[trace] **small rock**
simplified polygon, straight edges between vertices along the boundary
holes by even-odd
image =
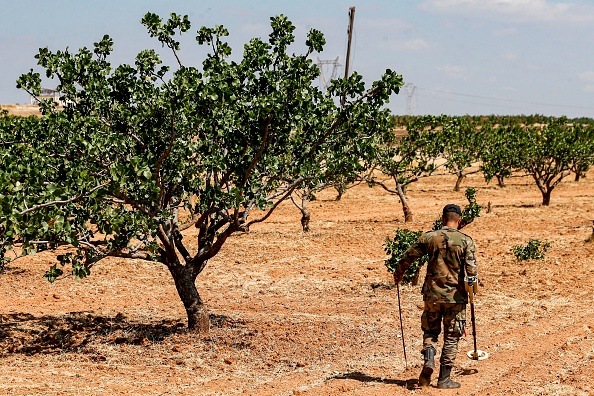
[[[296,366],[302,368],[300,367],[305,367],[306,365],[306,363],[302,362],[298,362],[296,365]]]
[[[53,294],[53,298],[58,300],[59,299],[61,298],[59,295],[55,294]]]
[[[224,361],[224,363],[231,365],[233,363],[233,359],[229,358],[225,358]]]

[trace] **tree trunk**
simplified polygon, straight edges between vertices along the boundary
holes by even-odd
[[[457,175],[458,175],[456,183],[454,189],[456,192],[460,191],[460,188],[462,180],[465,176],[464,176],[463,172],[458,172]]]
[[[185,308],[188,320],[188,328],[190,331],[204,335],[208,335],[210,325],[208,312],[196,288],[195,283],[196,276],[194,276],[190,267],[186,267],[181,265],[169,268],[175,283],[176,289],[181,300]]]
[[[342,197],[343,193],[342,189],[336,189],[337,191],[337,195],[335,199],[335,201],[340,201]]]
[[[339,186],[335,186],[335,190],[337,191],[337,195],[335,199],[335,201],[340,201],[343,195],[346,190],[346,186],[345,188],[342,184],[337,185]]]
[[[548,183],[546,185],[543,181],[541,177],[539,177],[539,174],[534,171],[531,174],[537,185],[542,195],[543,199],[542,205],[544,206],[548,206],[550,202],[550,199],[551,193],[554,187],[550,187]]]
[[[581,175],[581,171],[578,169],[575,174],[575,182],[578,182],[580,179]]]
[[[413,214],[407,201],[401,184],[397,182],[396,184],[396,188],[397,194],[401,202],[404,216],[405,218],[405,222],[412,222],[413,220]]]
[[[301,222],[302,228],[304,232],[309,232],[310,230],[309,225],[311,217],[310,213],[305,206],[304,206],[300,208],[302,215]]]
[[[543,192],[541,189],[542,197],[543,195],[543,200],[542,205],[545,206],[549,206],[550,202],[551,195],[552,191],[552,188],[548,188],[550,189],[545,189]]]
[[[500,175],[497,175],[496,177],[498,182],[498,186],[502,188],[506,187],[504,179],[504,177]]]

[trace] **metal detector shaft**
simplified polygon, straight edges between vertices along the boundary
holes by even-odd
[[[473,335],[474,347],[474,355],[478,357],[477,345],[476,330],[475,316],[474,303],[472,299],[471,300],[470,304],[471,308],[471,318]]]
[[[489,355],[487,352],[483,351],[477,349],[476,324],[475,316],[474,301],[474,295],[477,290],[478,292],[478,280],[474,280],[471,285],[467,280],[465,283],[465,287],[468,294],[468,299],[470,304],[471,310],[472,333],[473,335],[474,350],[467,353],[468,357],[473,360],[482,360],[487,359]]]
[[[401,306],[400,291],[399,284],[397,281],[396,285],[397,287],[398,303],[399,313],[400,325],[402,342],[404,358],[405,362],[405,370],[407,367],[407,358],[405,344],[404,333],[403,328],[402,311]]]

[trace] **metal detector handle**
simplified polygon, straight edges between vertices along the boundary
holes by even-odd
[[[465,277],[464,281],[465,285],[465,289],[468,294],[469,302],[473,304],[474,298],[474,294],[478,293],[478,287],[479,281],[477,277]]]

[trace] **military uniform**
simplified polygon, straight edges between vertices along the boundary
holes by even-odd
[[[458,350],[458,342],[465,329],[467,294],[465,290],[464,281],[465,276],[472,277],[477,277],[477,268],[475,256],[475,246],[472,239],[455,228],[445,226],[438,230],[424,233],[414,245],[409,248],[400,261],[394,277],[400,277],[408,269],[413,262],[424,255],[428,254],[427,274],[422,289],[423,299],[425,304],[421,322],[424,335],[423,340],[423,353],[432,348],[435,354],[438,337],[441,332],[441,326],[443,321],[444,343],[440,359],[441,365],[449,367],[453,366]]]

